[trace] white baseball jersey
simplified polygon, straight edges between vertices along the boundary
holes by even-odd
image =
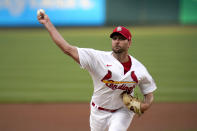
[[[124,68],[122,64],[112,55],[112,52],[100,51],[92,49],[84,48],[78,48],[77,47],[79,56],[80,64],[81,68],[88,70],[92,78],[94,87],[94,93],[93,91],[92,101],[97,105],[104,108],[111,109],[118,109],[124,106],[123,101],[122,103],[121,93],[125,91],[132,92],[136,86],[137,84],[140,88],[143,94],[147,94],[154,91],[156,88],[154,81],[151,76],[143,65],[137,60],[134,57],[130,56],[131,60],[131,67],[129,71],[125,74],[124,73]]]

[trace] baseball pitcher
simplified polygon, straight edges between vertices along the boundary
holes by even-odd
[[[128,128],[135,114],[141,115],[148,109],[149,109],[153,101],[153,93],[156,89],[156,84],[147,70],[144,65],[128,53],[130,47],[132,42],[132,36],[130,32],[126,27],[120,26],[116,27],[110,35],[110,37],[112,40],[112,51],[101,51],[93,49],[84,48],[80,48],[70,45],[60,34],[51,22],[48,16],[41,10],[37,17],[39,22],[45,26],[54,42],[64,53],[68,55],[76,61],[81,67],[89,72],[93,81],[94,90],[90,104],[91,108],[90,115],[90,127],[91,131],[126,131]],[[137,85],[144,96],[144,100],[140,101],[134,97],[134,90]]]

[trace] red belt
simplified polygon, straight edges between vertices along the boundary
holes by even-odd
[[[111,110],[113,109],[108,109],[96,106],[94,102],[92,102],[92,106],[97,108],[97,109],[105,111],[112,112],[112,113],[117,111],[119,109]]]

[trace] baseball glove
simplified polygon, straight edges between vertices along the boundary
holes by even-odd
[[[123,102],[129,110],[131,110],[135,112],[136,114],[141,115],[142,114],[141,109],[141,105],[140,107],[141,103],[137,98],[136,98],[125,92],[122,94]]]

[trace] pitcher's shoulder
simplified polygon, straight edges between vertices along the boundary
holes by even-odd
[[[147,69],[144,64],[134,57],[133,56],[129,56],[131,57],[132,65],[132,67],[138,70],[141,70],[142,72],[147,70]]]

